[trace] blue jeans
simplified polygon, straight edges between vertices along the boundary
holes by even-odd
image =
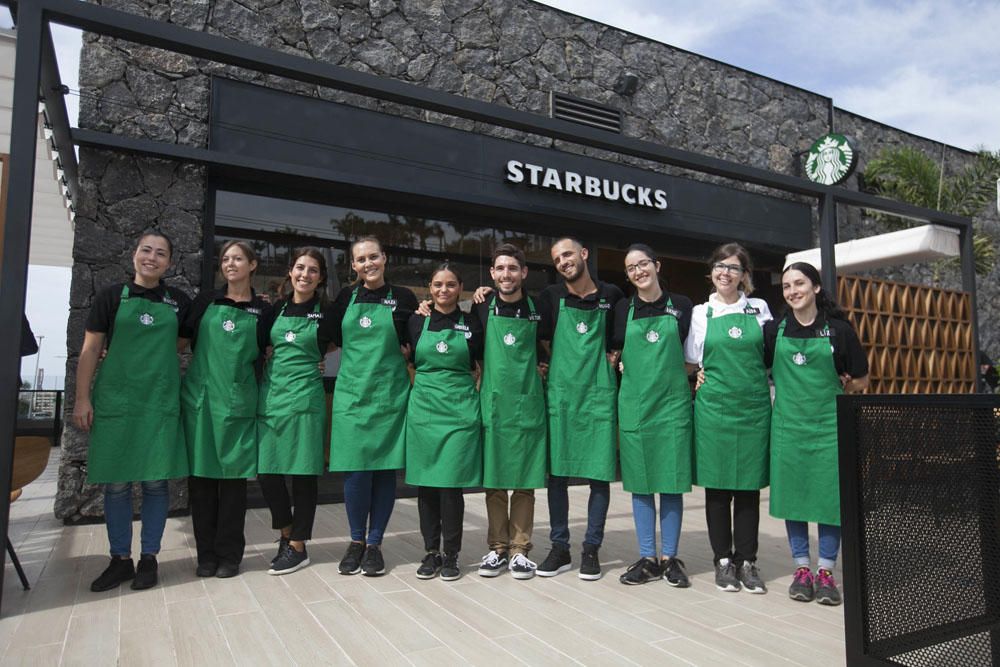
[[[655,533],[656,513],[654,494],[632,494],[633,517],[639,545],[640,557],[655,559],[657,554]],[[683,494],[660,493],[660,527],[663,557],[675,557],[677,553],[683,513]]]
[[[132,482],[106,484],[104,492],[104,509],[111,556],[129,557],[131,553],[133,512],[132,505]],[[167,480],[141,481],[142,490],[141,521],[141,554],[155,554],[159,553],[169,507],[169,490]]]
[[[345,507],[349,523],[352,541],[365,542],[370,545],[378,545],[382,543],[385,531],[394,507],[396,486],[396,470],[391,470],[346,472],[344,478],[344,487]]]
[[[819,539],[819,553],[818,568],[832,570],[836,562],[839,552],[841,533],[841,527],[819,523],[818,527]],[[810,566],[810,556],[808,526],[806,522],[786,520],[786,530],[792,555],[796,566]]]
[[[547,486],[547,496],[550,519],[550,539],[553,544],[569,550],[570,538],[568,517],[569,513],[568,483],[570,478],[549,475]],[[610,501],[610,487],[607,481],[589,480],[590,490],[588,505],[587,528],[583,544],[599,547],[603,541],[605,524]]]

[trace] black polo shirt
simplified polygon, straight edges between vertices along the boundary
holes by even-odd
[[[483,329],[477,318],[457,308],[448,315],[433,309],[427,326],[429,331],[438,331],[457,328],[460,319],[464,314],[464,324],[468,329],[470,336],[466,338],[470,356],[470,364],[474,366],[474,362],[483,358]],[[408,322],[408,340],[415,354],[417,344],[423,331],[424,322],[428,319],[419,314],[412,314]]]
[[[541,292],[539,299],[545,306],[551,314],[553,337],[558,321],[560,299],[565,299],[565,306],[582,310],[593,310],[598,309],[602,298],[607,305],[608,310],[606,320],[605,345],[607,351],[613,349],[611,345],[614,334],[615,309],[619,301],[625,298],[620,288],[613,284],[595,280],[597,291],[581,298],[569,292],[565,282],[550,285]]]
[[[335,310],[332,304],[321,305],[319,313],[314,313],[314,309],[319,299],[319,295],[315,295],[305,303],[293,303],[290,298],[280,300],[268,306],[258,318],[258,343],[262,352],[271,344],[270,336],[271,330],[281,311],[285,305],[284,316],[289,317],[313,317],[318,318],[317,343],[320,354],[325,356],[329,344],[333,341],[335,317]]]
[[[851,324],[839,318],[828,318],[822,313],[818,313],[815,321],[807,326],[801,325],[791,313],[779,319],[766,322],[763,329],[765,348],[765,364],[769,369],[773,364],[778,329],[780,321],[787,321],[783,335],[790,338],[811,338],[828,337],[833,348],[833,356],[835,368],[838,375],[847,373],[853,378],[859,378],[868,374],[869,368],[866,354]],[[829,336],[823,331],[829,323]]]
[[[120,306],[123,283],[118,283],[107,286],[96,294],[85,327],[87,331],[106,334],[105,345],[109,346],[113,335],[115,317]],[[164,303],[167,296],[178,317],[178,338],[190,338],[191,334],[186,325],[187,316],[191,305],[191,298],[180,289],[167,286],[162,280],[156,287],[149,289],[132,282],[129,285],[130,298],[143,298],[155,303]]]
[[[659,299],[651,303],[643,300],[637,295],[621,300],[616,304],[614,320],[615,325],[612,340],[612,349],[621,350],[624,345],[630,305],[635,304],[633,319],[663,316],[674,316],[677,320],[678,332],[682,346],[687,337],[690,327],[693,304],[689,298],[683,295],[664,292]],[[667,312],[667,301],[668,295],[672,306],[673,312]]]
[[[209,305],[223,305],[243,310],[259,318],[268,307],[268,303],[261,298],[255,291],[251,290],[251,300],[246,302],[237,302],[226,296],[226,287],[202,291],[195,298],[189,310],[185,323],[185,328],[190,334],[192,350],[196,344],[197,337],[201,321]]]
[[[495,290],[484,303],[473,305],[472,315],[477,319],[484,333],[488,324],[488,318],[492,311],[493,317],[502,317],[518,319],[527,319],[531,313],[531,309],[527,296],[522,294],[522,298],[513,302],[505,302]],[[548,362],[548,355],[541,341],[551,341],[553,327],[551,314],[545,303],[540,298],[533,298],[532,302],[539,320],[536,332],[537,356],[539,362]],[[495,306],[491,312],[490,302],[495,298]]]
[[[380,303],[387,298],[391,288],[393,300],[397,303],[392,312],[393,321],[396,328],[398,339],[401,345],[405,345],[409,343],[407,327],[410,316],[418,309],[418,302],[413,292],[407,288],[386,284],[375,290],[370,290],[363,285],[357,286],[358,294],[355,302],[360,303]],[[343,347],[342,323],[346,310],[350,302],[355,286],[346,286],[339,292],[334,304],[334,315],[333,342],[339,347]]]

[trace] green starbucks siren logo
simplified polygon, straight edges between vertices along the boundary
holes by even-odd
[[[805,164],[805,170],[809,179],[815,182],[826,185],[833,185],[841,183],[849,177],[856,165],[856,154],[848,139],[842,134],[829,133],[825,135],[816,141],[810,148]]]

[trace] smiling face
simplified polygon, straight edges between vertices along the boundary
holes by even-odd
[[[148,235],[141,238],[133,256],[133,262],[137,283],[148,287],[155,286],[170,265],[171,253],[169,242],[163,237],[152,235]]]
[[[227,283],[231,285],[241,283],[248,280],[257,266],[256,260],[249,260],[244,251],[237,245],[231,245],[224,253],[220,260],[220,270]]]
[[[518,293],[521,289],[528,272],[527,267],[522,267],[517,258],[500,254],[495,260],[489,272],[500,294],[508,296]]]
[[[654,260],[641,250],[634,250],[625,255],[625,269],[628,280],[641,292],[654,289],[658,282],[658,276],[660,268],[660,262]]]
[[[354,245],[352,249],[352,268],[359,276],[365,286],[371,289],[376,289],[384,284],[384,277],[386,258],[385,254],[377,243],[370,241],[363,241]]]
[[[744,268],[738,256],[732,255],[715,263],[711,270],[711,277],[714,288],[720,297],[728,300],[735,296],[741,285],[741,279],[743,278]]]
[[[296,302],[303,302],[311,299],[323,277],[319,262],[314,258],[307,255],[302,255],[296,259],[289,273],[289,278],[293,291],[293,295]]]
[[[782,275],[782,285],[783,295],[789,307],[796,313],[810,312],[816,308],[816,297],[822,287],[813,283],[805,274],[798,270],[790,269]]]
[[[570,239],[562,239],[551,247],[551,255],[554,267],[567,282],[572,283],[582,276],[587,269],[586,262],[589,255],[588,250]]]
[[[434,303],[437,308],[443,312],[451,312],[457,306],[458,300],[462,290],[462,284],[454,273],[449,270],[439,270],[433,276],[430,283],[430,292]]]

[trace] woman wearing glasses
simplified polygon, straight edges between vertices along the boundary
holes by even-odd
[[[691,397],[684,360],[683,345],[691,322],[692,303],[686,296],[665,292],[659,278],[660,264],[651,248],[643,244],[634,244],[628,248],[625,260],[625,274],[637,291],[631,298],[620,300],[616,306],[612,347],[621,351],[622,378],[619,396],[620,454],[623,488],[632,493],[633,516],[639,545],[639,559],[620,576],[621,584],[636,585],[662,578],[671,586],[686,587],[690,585],[683,563],[677,557],[683,507],[683,493],[691,491],[692,425]],[[660,495],[661,560],[656,558],[656,509],[654,494]]]
[[[716,587],[733,593],[744,587],[750,593],[766,593],[766,587],[756,568],[758,537],[760,489],[768,485],[768,452],[771,406],[764,356],[763,324],[773,318],[765,301],[748,297],[752,290],[752,263],[746,250],[737,243],[728,243],[713,251],[709,264],[711,281],[715,289],[706,303],[694,306],[690,331],[685,346],[686,362],[702,366],[694,409],[695,439],[695,483],[705,488],[707,528],[714,554]]]

